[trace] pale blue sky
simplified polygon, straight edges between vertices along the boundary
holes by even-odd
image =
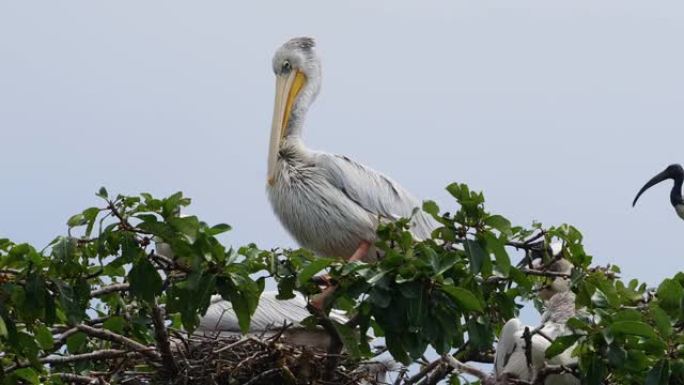
[[[684,5],[681,1],[585,0],[562,2],[545,0],[457,1],[301,1],[240,2],[134,1],[99,2],[83,1],[0,2],[0,235],[42,246],[64,230],[68,216],[98,202],[93,193],[103,184],[112,192],[168,194],[181,190],[194,199],[192,212],[211,222],[229,222],[235,229],[225,241],[238,246],[252,241],[264,248],[295,245],[273,215],[265,195],[265,167],[274,88],[270,62],[273,51],[290,36],[315,36],[323,62],[323,89],[306,122],[306,139],[311,147],[344,154],[392,176],[419,197],[435,199],[451,211],[450,200],[443,187],[454,180],[486,192],[489,210],[504,214],[520,225],[536,219],[548,224],[573,223],[584,232],[589,252],[601,263],[615,262],[623,266],[625,275],[654,282],[682,269],[684,223],[673,214],[665,185],[648,192],[635,210],[629,206],[635,193],[646,180],[672,162],[684,162]]]

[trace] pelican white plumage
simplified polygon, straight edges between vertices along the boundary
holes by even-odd
[[[503,327],[496,350],[495,363],[495,374],[497,378],[511,377],[527,381],[534,381],[540,369],[547,365],[567,365],[576,363],[577,359],[571,355],[574,345],[559,355],[545,361],[545,351],[551,344],[552,340],[560,336],[571,334],[571,330],[567,326],[565,322],[576,314],[575,303],[575,295],[570,290],[570,280],[565,277],[556,277],[540,291],[539,295],[545,302],[546,309],[541,318],[541,325],[536,328],[524,325],[516,318],[509,320]],[[553,375],[546,377],[544,381],[544,385],[580,385],[579,379],[571,374]],[[564,259],[556,260],[548,267],[548,271],[566,274],[570,274],[574,265]],[[532,334],[529,338],[531,345],[529,349],[530,357],[527,356],[527,344],[525,336],[526,329]],[[552,246],[555,256],[558,252],[557,248]]]
[[[420,202],[398,184],[384,175],[346,157],[311,150],[305,146],[301,136],[305,115],[319,92],[321,84],[321,63],[314,49],[314,40],[307,37],[290,39],[277,50],[273,59],[273,70],[276,76],[276,94],[269,150],[267,188],[269,199],[276,215],[284,226],[300,245],[309,249],[322,256],[347,258],[351,260],[372,260],[376,255],[373,245],[379,223],[412,216],[411,229],[416,238],[422,239],[429,237],[437,222],[420,210],[413,214],[414,210],[420,206]]]
[[[317,328],[312,329],[303,327],[302,322],[312,314],[306,309],[307,301],[301,294],[295,292],[295,298],[283,300],[276,299],[278,291],[264,291],[261,296],[256,309],[251,319],[248,335],[269,337],[280,332],[285,325],[289,325],[282,335],[282,339],[294,345],[306,346],[325,351],[330,344],[330,337],[323,329]],[[232,304],[218,295],[214,295],[205,315],[201,317],[199,325],[195,332],[201,334],[227,336],[242,336],[237,316],[233,310]],[[340,323],[346,322],[347,318],[344,312],[333,309],[328,316],[333,320]]]

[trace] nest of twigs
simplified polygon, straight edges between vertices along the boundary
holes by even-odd
[[[173,354],[178,368],[176,376],[169,376],[161,370],[147,377],[138,371],[124,382],[128,384],[154,384],[159,383],[197,385],[278,385],[282,384],[293,385],[306,384],[329,385],[380,385],[386,383],[379,379],[378,372],[387,369],[382,362],[360,362],[343,353],[333,354],[307,347],[290,344],[278,335],[269,337],[257,336],[242,337],[236,336],[182,336],[171,337]]]

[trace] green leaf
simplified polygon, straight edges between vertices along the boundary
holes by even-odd
[[[74,215],[68,219],[67,224],[70,227],[74,227],[81,226],[87,223],[86,219],[82,213],[81,213]]]
[[[192,238],[196,238],[199,230],[199,219],[195,216],[186,216],[184,217],[173,217],[168,219],[168,223],[177,231],[186,235]]]
[[[36,328],[35,336],[37,341],[40,345],[43,350],[49,350],[53,348],[54,342],[52,334],[48,328],[43,325],[41,325]]]
[[[31,368],[20,368],[22,369],[18,369],[13,372],[16,376],[32,384],[39,385],[40,383],[40,379],[38,374],[35,369]]]
[[[545,353],[545,357],[548,359],[552,358],[562,353],[572,346],[580,337],[580,335],[568,335],[566,336],[560,336],[556,338],[550,346],[546,349]]]
[[[423,204],[422,209],[427,213],[433,216],[433,217],[438,216],[439,216],[439,207],[436,202],[435,202],[431,200],[427,200],[423,202]]]
[[[666,311],[671,314],[679,309],[680,302],[684,296],[684,290],[680,284],[676,281],[671,279],[665,279],[658,288],[657,293],[656,293],[660,306]]]
[[[460,287],[450,286],[441,286],[442,290],[451,296],[458,305],[463,312],[473,311],[477,311],[479,312],[483,311],[483,306],[480,301],[473,293],[466,289]]]
[[[345,347],[347,352],[354,358],[359,358],[361,354],[359,342],[357,338],[357,334],[355,333],[355,329],[347,325],[338,323],[333,321],[333,324],[339,335]]]
[[[78,332],[73,334],[68,337],[66,342],[69,353],[74,354],[78,353],[85,347],[87,340],[87,335],[81,332]]]
[[[135,296],[150,303],[154,302],[155,296],[161,293],[163,282],[158,272],[148,259],[143,257],[138,259],[131,270],[128,275],[128,280],[130,284],[130,292]]]
[[[125,321],[122,317],[118,316],[113,316],[106,320],[103,324],[103,328],[109,330],[110,330],[116,333],[121,333],[124,329]]]
[[[468,256],[470,260],[470,269],[473,274],[480,273],[484,264],[485,260],[489,258],[486,252],[482,248],[478,242],[473,240],[467,239],[464,244]]]
[[[508,236],[512,235],[511,226],[511,222],[507,219],[500,215],[491,215],[484,219],[484,224],[497,230],[503,234]]]
[[[240,328],[243,334],[246,334],[249,330],[249,326],[251,322],[251,313],[250,313],[247,299],[245,298],[243,294],[233,290],[230,294],[230,301],[233,306],[233,309],[236,314]]]
[[[503,242],[497,238],[491,233],[488,232],[484,234],[485,242],[489,251],[493,252],[495,259],[497,263],[497,268],[506,278],[510,272],[511,264],[510,259],[505,249]]]
[[[5,322],[2,316],[0,316],[0,337],[7,337],[8,333],[7,327]]]
[[[298,281],[299,285],[303,285],[309,281],[313,276],[330,265],[333,261],[332,259],[324,258],[319,258],[314,260],[305,267],[301,271],[298,275]]]
[[[672,335],[672,327],[670,319],[666,312],[661,308],[659,306],[655,305],[652,310],[652,312],[655,322],[657,328],[661,335],[666,338]]]
[[[86,227],[85,235],[86,237],[90,237],[93,228],[98,215],[100,213],[100,209],[96,207],[92,207],[83,211],[83,213],[82,213],[87,224],[87,229]]]
[[[96,196],[100,197],[104,199],[107,199],[108,197],[108,193],[105,187],[101,187],[96,195]]]
[[[651,326],[645,323],[637,321],[617,321],[610,326],[610,330],[615,334],[623,334],[639,336],[649,338],[657,338],[657,334]]]
[[[669,385],[669,379],[670,375],[669,362],[664,359],[659,361],[658,361],[648,374],[645,380],[645,385]]]
[[[216,224],[218,225],[213,226],[207,231],[210,235],[215,236],[219,234],[227,232],[231,230],[232,228],[230,225],[226,224]]]

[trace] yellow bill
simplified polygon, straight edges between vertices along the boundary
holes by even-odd
[[[271,186],[275,181],[275,168],[278,154],[282,140],[286,136],[292,108],[301,90],[306,82],[306,77],[301,71],[291,71],[287,74],[276,75],[276,92],[272,126],[269,148],[268,169],[268,182]]]

